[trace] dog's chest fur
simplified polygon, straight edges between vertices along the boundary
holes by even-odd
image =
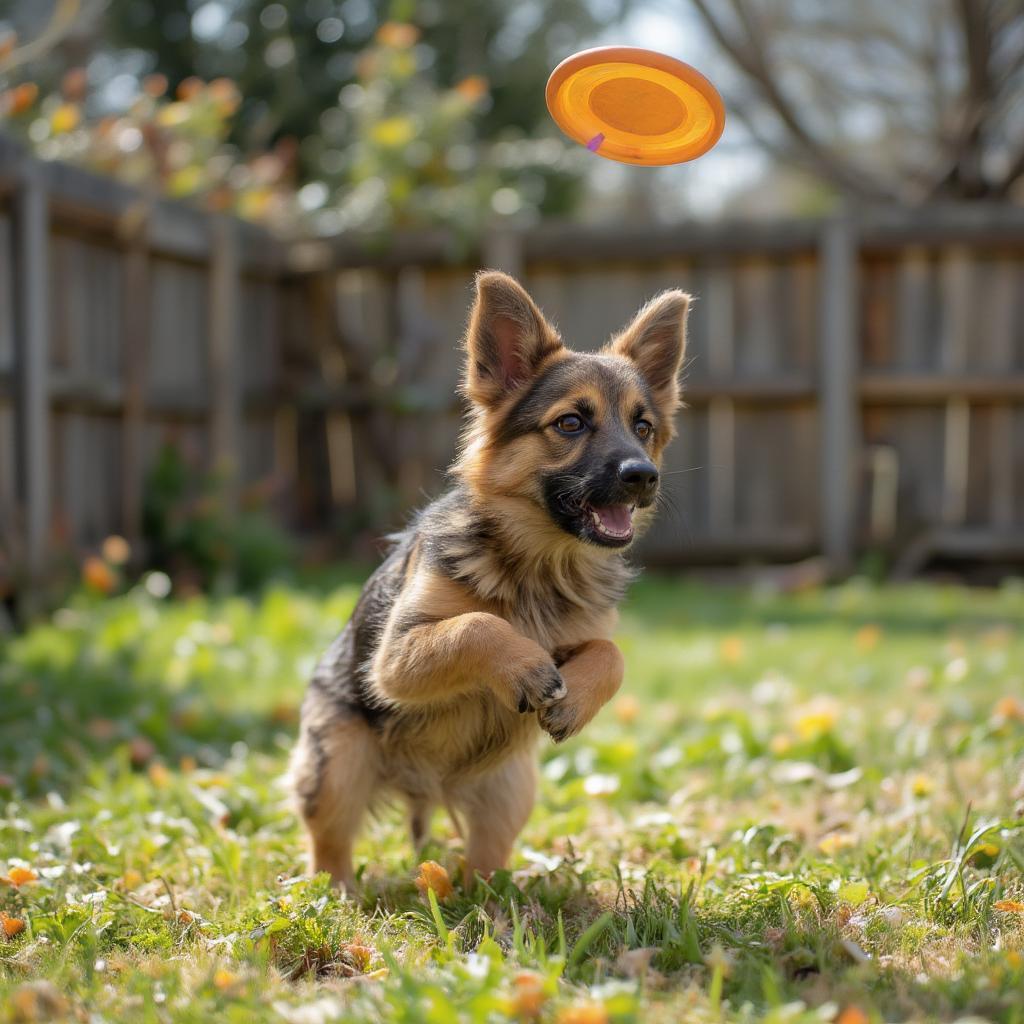
[[[415,590],[414,610],[426,619],[473,611],[489,612],[509,621],[518,631],[551,653],[557,665],[566,660],[573,650],[590,639],[610,637],[618,618],[617,605],[633,573],[621,557],[586,558],[521,556],[500,534],[497,526],[475,511],[457,490],[428,507],[400,541],[403,583],[397,600]],[[478,692],[426,709],[385,716],[381,736],[392,784],[408,793],[430,799],[462,778],[485,770],[538,737],[537,717],[508,710],[484,687]]]

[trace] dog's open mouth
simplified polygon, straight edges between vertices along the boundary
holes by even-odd
[[[622,504],[603,506],[591,506],[587,509],[593,534],[602,542],[617,545],[628,543],[633,538],[633,513],[635,506]]]

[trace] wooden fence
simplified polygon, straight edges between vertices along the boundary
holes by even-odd
[[[552,225],[491,235],[479,252],[459,253],[445,234],[402,235],[382,248],[347,240],[286,246],[245,224],[157,200],[74,169],[38,163],[0,138],[0,555],[38,574],[61,543],[80,551],[113,531],[137,538],[144,472],[161,440],[171,435],[211,466],[228,467],[228,502],[251,484],[274,477],[283,519],[306,530],[361,527],[381,534],[442,483],[458,434],[458,346],[476,265],[499,266],[519,275],[573,347],[596,348],[660,287],[681,286],[696,294],[681,433],[668,458],[670,509],[644,544],[646,558],[664,563],[798,558],[820,552],[840,571],[868,547],[884,547],[915,563],[935,553],[1001,560],[1024,558],[1024,210],[979,207],[840,216],[826,221],[598,228]]]

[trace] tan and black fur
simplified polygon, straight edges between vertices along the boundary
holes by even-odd
[[[432,808],[444,804],[465,824],[467,876],[503,867],[535,801],[535,739],[541,730],[558,742],[578,732],[617,691],[623,678],[623,658],[612,640],[619,602],[633,574],[622,552],[653,517],[661,455],[673,435],[689,296],[668,290],[644,307],[630,325],[596,354],[572,353],[520,285],[503,273],[480,273],[466,338],[465,393],[472,409],[448,491],[417,515],[368,582],[348,624],[320,661],[304,701],[300,738],[292,760],[292,785],[311,840],[310,870],[329,872],[339,885],[353,887],[352,843],[366,809],[382,794],[403,797],[409,806],[414,843],[422,844]]]

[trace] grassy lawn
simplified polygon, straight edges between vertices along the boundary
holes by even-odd
[[[357,903],[339,901],[322,879],[301,879],[301,839],[280,785],[306,675],[355,602],[357,589],[269,591],[261,600],[160,600],[141,588],[112,599],[78,598],[46,624],[3,644],[0,661],[0,1020],[165,1021],[538,1021],[580,1024],[607,1022],[955,1020],[1024,1021],[1024,587],[979,592],[930,586],[877,589],[861,583],[793,596],[715,590],[648,578],[630,596],[619,637],[629,665],[625,690],[582,737],[562,747],[543,745],[543,795],[507,872],[472,892],[425,900],[399,812],[371,823],[357,852],[364,892]],[[459,844],[446,817],[436,816],[430,856],[457,875]]]

